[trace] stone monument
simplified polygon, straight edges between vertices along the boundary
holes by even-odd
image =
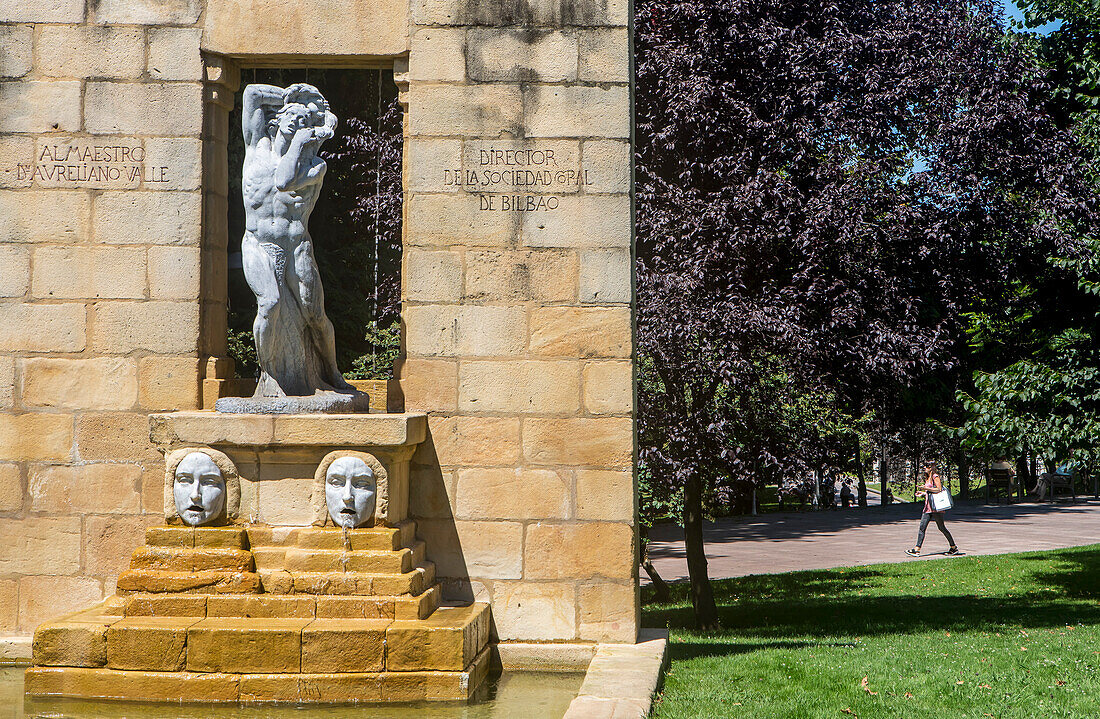
[[[241,244],[244,274],[257,300],[257,314],[252,328],[261,372],[253,398],[222,398],[216,402],[217,411],[239,413],[341,412],[367,410],[370,398],[347,384],[337,366],[333,325],[325,314],[323,289],[308,227],[309,218],[319,196],[327,166],[317,152],[324,141],[332,137],[338,120],[317,88],[301,82],[284,89],[259,83],[246,86],[243,95],[242,130],[245,143],[242,184],[246,228]]]

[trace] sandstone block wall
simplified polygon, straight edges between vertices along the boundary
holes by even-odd
[[[397,77],[407,83],[405,243],[403,273],[404,361],[400,367],[406,409],[430,409],[430,440],[414,455],[411,473],[411,507],[449,597],[491,601],[496,636],[501,640],[633,640],[637,624],[634,481],[630,130],[628,13],[626,2],[479,3],[472,0],[412,0],[408,72]]]
[[[113,592],[115,579],[162,505],[162,459],[148,442],[149,411],[192,408],[198,404],[203,84],[199,21],[202,9],[197,0],[48,0],[7,0],[0,4],[0,326],[0,530],[0,634],[30,633],[41,620],[76,609]]]
[[[430,438],[412,460],[410,507],[451,598],[490,600],[499,640],[633,640],[637,624],[634,482],[628,0],[547,0],[485,3],[478,0],[282,0],[5,0],[0,6],[0,525],[0,633],[29,633],[39,622],[107,595],[147,523],[160,521],[162,459],[149,443],[148,413],[198,407],[200,379],[224,371],[227,175],[228,118],[240,66],[393,66],[406,108],[403,294],[404,356],[398,367],[407,411],[430,411]]]

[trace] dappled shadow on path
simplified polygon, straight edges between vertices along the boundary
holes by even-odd
[[[719,544],[747,540],[779,541],[824,536],[854,528],[886,526],[912,522],[919,518],[922,505],[918,502],[881,507],[802,513],[779,513],[750,517],[725,518],[716,522],[706,522],[704,528],[704,541],[708,544]],[[1005,523],[1056,514],[1081,514],[1083,518],[1100,520],[1100,504],[1081,501],[1077,503],[1043,504],[992,505],[972,503],[961,504],[949,514],[949,524],[978,525],[986,523]],[[649,551],[651,559],[684,557],[682,529],[674,524],[662,524],[651,529]]]

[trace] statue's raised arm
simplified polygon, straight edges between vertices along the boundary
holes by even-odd
[[[246,146],[252,146],[262,137],[267,135],[268,125],[284,103],[284,89],[275,86],[263,84],[251,84],[246,87],[243,94],[242,111],[242,124],[243,138]]]

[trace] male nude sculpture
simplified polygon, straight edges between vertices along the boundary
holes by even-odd
[[[327,163],[316,154],[322,143],[333,136],[337,120],[317,88],[300,82],[285,89],[264,84],[251,84],[244,90],[242,127],[245,144],[242,186],[245,211],[245,231],[242,242],[243,268],[247,282],[257,298],[258,309],[253,327],[261,375],[254,397],[309,396],[321,391],[352,391],[337,368],[333,326],[324,313],[324,296],[307,224],[321,189]]]

